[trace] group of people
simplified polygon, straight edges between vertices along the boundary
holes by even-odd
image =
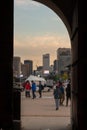
[[[56,109],[57,110],[58,110],[60,105],[63,105],[64,99],[65,101],[65,95],[66,97],[66,105],[67,107],[70,99],[71,101],[71,86],[70,79],[69,81],[66,88],[65,87],[61,81],[58,81],[57,84],[55,84],[53,93],[55,101]]]
[[[65,87],[61,81],[59,81],[55,84],[54,85],[53,89],[54,87],[53,92],[54,98],[55,100],[56,110],[58,110],[60,105],[64,105],[63,104],[66,97],[66,105],[67,107],[70,99],[71,101],[71,84],[70,79],[67,85],[67,87]],[[31,81],[31,83],[27,80],[24,86],[25,90],[25,96],[27,97],[31,97],[30,91],[32,91],[32,99],[35,99],[36,97],[36,87],[37,87],[35,82],[33,81]],[[38,86],[39,90],[38,88],[39,98],[43,97],[42,96],[42,94],[43,86],[40,80]]]
[[[32,90],[32,99],[36,98],[36,93],[35,95],[36,90],[36,86],[37,87],[35,82],[33,81],[31,81],[31,83],[27,80],[25,83],[24,87],[25,89],[25,96],[27,97],[31,97],[30,91]],[[42,96],[43,84],[42,86],[41,81],[39,81],[39,86],[38,84],[39,91],[38,89],[39,95],[40,99]]]

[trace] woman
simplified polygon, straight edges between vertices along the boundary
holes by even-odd
[[[26,81],[25,88],[25,95],[26,97],[30,97],[30,92],[31,86],[29,81]]]

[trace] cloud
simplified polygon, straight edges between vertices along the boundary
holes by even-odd
[[[51,58],[51,65],[54,59],[55,60],[57,56],[56,52],[59,47],[71,47],[69,39],[67,36],[63,36],[51,35],[45,35],[43,36],[27,36],[27,37],[20,40],[21,39],[14,39],[14,55],[16,55],[20,56],[22,61],[25,59],[29,59],[34,61],[35,65],[36,64],[35,62],[39,63],[37,64],[42,64],[42,55],[46,53],[49,53]]]
[[[14,43],[16,49],[16,47],[17,47],[21,48],[26,49],[27,46],[29,46],[33,49],[38,49],[42,47],[44,47],[46,49],[47,48],[51,48],[59,46],[62,47],[66,46],[70,46],[69,43],[70,45],[69,40],[66,36],[49,35],[45,35],[43,36],[28,36],[22,39],[21,38],[21,42],[17,39],[14,40],[15,45]]]

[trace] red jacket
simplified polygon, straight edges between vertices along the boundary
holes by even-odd
[[[30,83],[26,83],[25,88],[26,90],[30,90],[31,88],[31,87]]]

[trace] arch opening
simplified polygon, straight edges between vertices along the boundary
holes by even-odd
[[[51,4],[49,4],[46,2],[46,4],[44,3],[46,6],[49,5],[49,7],[51,7],[51,9],[55,9],[53,8],[54,6],[52,5],[52,3]],[[63,21],[65,25],[66,24],[68,26],[68,30],[70,34],[70,27],[68,26],[68,24],[66,24],[66,22],[65,22],[66,20]],[[60,15],[61,13],[58,14],[62,17],[63,20],[63,18],[62,15]],[[58,13],[57,11],[60,9],[56,10],[55,12]],[[42,1],[39,1],[39,2],[43,3]],[[56,6],[55,6],[56,9]],[[36,0],[37,1],[37,0]],[[52,6],[52,7],[51,6]]]

